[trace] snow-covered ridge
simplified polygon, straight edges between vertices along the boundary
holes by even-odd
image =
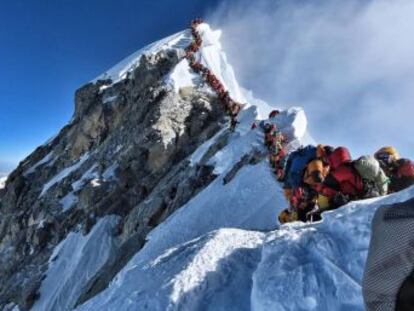
[[[204,23],[197,27],[203,41],[200,51],[196,53],[195,58],[205,66],[212,70],[230,93],[233,99],[240,102],[246,102],[246,98],[236,79],[233,69],[229,64],[220,42],[221,30],[212,30],[208,24]],[[92,81],[107,79],[111,79],[114,83],[126,78],[128,73],[135,69],[143,55],[153,55],[164,50],[176,50],[178,54],[184,56],[184,49],[192,42],[192,36],[190,30],[188,29],[153,43],[143,48],[129,56]],[[178,94],[180,88],[192,86],[200,87],[203,84],[201,78],[193,72],[188,63],[187,59],[183,57],[182,59],[166,77],[165,82],[173,87]],[[104,100],[109,102],[115,99],[111,97]],[[109,86],[103,86],[102,89],[107,87]]]
[[[104,73],[93,80],[93,82],[98,80],[111,79],[115,83],[127,77],[127,73],[133,71],[139,63],[140,59],[144,54],[148,55],[157,53],[163,50],[172,49],[182,50],[191,43],[191,34],[189,30],[185,30],[155,42],[141,49],[127,57],[123,60],[108,70]]]
[[[223,84],[226,90],[228,90],[232,98],[239,102],[245,103],[246,99],[238,83],[231,65],[227,62],[227,58],[223,50],[220,42],[221,30],[212,30],[208,24],[204,23],[198,26],[197,29],[202,39],[202,44],[199,50],[195,55],[196,61],[210,69]],[[167,77],[166,82],[170,84],[175,88],[176,92],[183,87],[196,85],[200,86],[201,79],[193,72],[188,63],[188,59],[183,59]]]

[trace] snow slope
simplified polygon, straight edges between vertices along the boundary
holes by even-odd
[[[414,187],[402,192],[386,197],[351,203],[337,210],[324,214],[323,221],[313,224],[297,224],[284,225],[278,230],[267,232],[227,228],[212,231],[184,243],[179,243],[142,262],[133,259],[115,279],[108,289],[76,310],[224,310],[285,311],[314,310],[323,311],[340,310],[349,311],[364,310],[361,289],[361,280],[370,237],[370,223],[376,208],[384,204],[403,201],[414,196]],[[223,215],[215,214],[220,220]],[[201,216],[197,221],[204,223]],[[165,239],[170,234],[165,231]]]
[[[237,293],[237,285],[227,289],[226,295],[222,292],[226,286],[223,282],[237,283],[234,278],[243,278],[243,288],[250,292],[251,273],[259,259],[261,239],[255,243],[255,251],[246,251],[246,259],[241,254],[245,253],[244,248],[249,248],[251,238],[256,239],[264,234],[249,230],[264,231],[274,230],[277,226],[277,215],[286,205],[282,190],[270,169],[269,163],[265,160],[255,165],[248,165],[242,168],[230,183],[223,185],[223,177],[243,156],[257,150],[263,149],[263,133],[259,130],[250,130],[250,125],[258,112],[252,107],[245,111],[241,118],[241,124],[226,146],[210,159],[210,164],[215,165],[215,172],[220,175],[216,180],[150,233],[146,244],[119,273],[107,289],[79,308],[79,310],[135,310],[147,307],[151,310],[200,310],[211,308],[210,310],[249,310],[249,295]],[[184,281],[174,284],[179,274],[193,275],[201,281],[191,280],[198,284],[205,284],[201,275],[206,276],[217,272],[217,267],[211,271],[197,271],[193,269],[209,269],[208,266],[198,265],[194,268],[192,262],[187,262],[196,250],[186,250],[184,256],[181,250],[200,241],[200,236],[202,241],[210,238],[214,247],[209,247],[206,255],[209,259],[204,261],[228,261],[233,265],[231,269],[242,269],[243,277],[236,273],[214,277],[214,281],[206,281],[209,285],[196,286],[199,297],[182,298],[188,294],[182,287],[190,286]],[[292,108],[283,112],[270,122],[277,122],[283,132],[292,136],[296,144],[300,144],[306,132],[306,118],[302,109]],[[238,246],[237,257],[232,259],[220,257],[220,247],[227,249]],[[192,157],[193,163],[197,163],[212,142],[206,142]],[[174,262],[166,267],[147,263],[164,261],[170,258]],[[232,296],[243,297],[243,307],[227,299]],[[230,235],[237,231],[237,243],[221,236]],[[190,301],[196,305],[197,309],[192,309]],[[161,272],[162,277],[153,277]],[[220,303],[210,304],[217,299]],[[181,270],[189,268],[189,273]],[[173,258],[176,253],[179,259]],[[206,303],[210,296],[214,297]],[[172,290],[178,286],[178,291]],[[217,139],[217,135],[210,140]],[[239,230],[224,228],[238,228]]]
[[[252,283],[251,276],[260,257],[260,246],[264,237],[264,233],[244,231],[237,229],[223,229],[210,233],[181,245],[170,249],[158,257],[143,266],[130,266],[123,277],[118,277],[113,281],[112,286],[121,286],[123,290],[107,292],[98,299],[94,299],[82,306],[79,310],[193,310],[249,310],[249,296],[244,293],[251,291]]]

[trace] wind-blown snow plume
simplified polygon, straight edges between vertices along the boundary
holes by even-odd
[[[414,109],[412,102],[414,97],[414,41],[410,32],[414,27],[414,2],[408,0],[352,1],[282,1],[261,0],[253,2],[241,1],[236,3],[226,2],[208,18],[222,29],[224,47],[242,84],[276,106],[289,106],[293,104],[304,106],[310,121],[310,131],[324,143],[348,145],[356,153],[369,153],[385,144],[394,144],[409,157],[408,150],[414,149],[414,138],[407,134],[411,132],[411,119]]]

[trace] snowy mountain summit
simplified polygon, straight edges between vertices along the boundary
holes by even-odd
[[[220,31],[214,31],[205,23],[197,26],[204,42],[194,57],[216,75],[235,100],[245,104],[235,132],[229,131],[227,116],[216,95],[190,67],[183,51],[192,41],[190,30],[186,30],[141,49],[77,91],[73,118],[54,138],[38,148],[8,176],[4,189],[0,189],[0,308],[3,311],[129,310],[364,310],[360,285],[370,234],[370,221],[375,210],[380,204],[403,200],[414,195],[413,189],[384,198],[353,203],[326,215],[321,223],[278,226],[277,215],[286,205],[281,186],[276,180],[267,162],[262,130],[250,128],[254,121],[264,119],[272,108],[240,87],[220,43]],[[292,149],[311,142],[303,109],[292,106],[270,120],[290,138]]]

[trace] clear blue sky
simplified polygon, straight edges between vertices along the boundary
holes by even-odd
[[[0,5],[0,146],[0,173],[9,170],[27,155],[37,146],[55,134],[71,117],[74,107],[73,98],[75,90],[142,46],[185,28],[192,18],[204,15],[215,7],[220,0],[181,0],[177,1],[165,0],[150,1],[142,0],[72,0],[68,1],[44,0],[15,0],[3,1]]]

